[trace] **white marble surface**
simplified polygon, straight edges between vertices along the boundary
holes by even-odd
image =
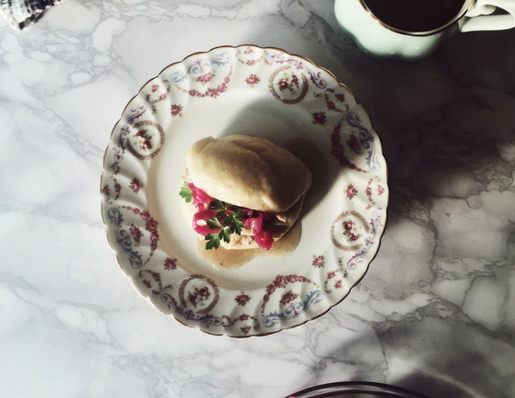
[[[372,60],[361,54],[337,26],[332,13],[333,1],[181,0],[70,0],[50,10],[36,25],[19,33],[0,20],[0,390],[3,397],[283,397],[299,389],[334,381],[367,380],[409,387],[432,397],[509,398],[515,396],[515,69],[515,31],[465,34],[454,38],[429,59],[415,63]],[[99,184],[103,154],[111,130],[129,99],[167,64],[219,45],[247,43],[277,47],[308,57],[346,83],[369,112],[382,139],[390,171],[391,205],[382,245],[366,276],[344,301],[326,315],[303,326],[265,337],[242,339],[211,336],[183,326],[153,309],[131,286],[116,264],[101,222]]]

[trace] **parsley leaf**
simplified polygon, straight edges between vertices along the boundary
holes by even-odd
[[[222,226],[219,221],[216,217],[209,218],[206,222],[210,229],[214,229],[221,228]]]
[[[221,201],[217,199],[216,199],[210,203],[210,208],[214,210],[226,211],[228,207],[228,205]]]
[[[244,218],[244,214],[239,207],[228,204],[219,200],[214,200],[210,205],[211,210],[217,210],[217,213],[211,218],[206,221],[209,228],[218,231],[207,235],[205,238],[207,242],[206,247],[207,250],[216,249],[220,246],[222,240],[228,244],[230,241],[230,235],[234,233],[238,235],[241,235],[244,224],[241,219]]]
[[[184,182],[184,183],[180,190],[179,195],[184,199],[186,203],[190,203],[191,202],[193,198],[193,194],[191,189],[189,187],[187,182]]]
[[[222,201],[215,198],[209,205],[209,209],[216,211],[215,215],[207,220],[206,223],[213,232],[206,235],[205,237],[206,243],[205,247],[207,250],[220,248],[219,247],[222,241],[229,243],[231,234],[241,235],[244,224],[243,220],[245,215],[241,208]],[[188,203],[192,202],[194,193],[186,181],[181,188],[179,195]]]
[[[205,246],[205,247],[207,250],[216,249],[220,246],[220,239],[218,235],[219,234],[214,233],[212,234],[210,234],[206,235],[205,239],[207,242]]]
[[[221,240],[222,238],[224,242],[229,243],[230,241],[230,229],[227,227],[225,227],[221,229],[219,233],[219,237]]]
[[[234,231],[237,235],[241,235],[242,230],[244,225],[242,221],[240,220],[243,218],[244,214],[238,209],[232,213],[232,225],[233,233]]]

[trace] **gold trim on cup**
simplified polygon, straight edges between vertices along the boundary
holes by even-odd
[[[383,27],[393,32],[405,35],[414,36],[429,36],[435,34],[440,33],[444,31],[462,18],[469,10],[472,6],[475,0],[464,0],[464,3],[461,9],[451,21],[440,27],[427,31],[416,32],[399,29],[387,24],[378,18],[368,7],[365,0],[359,0],[359,2],[365,11],[378,23]]]

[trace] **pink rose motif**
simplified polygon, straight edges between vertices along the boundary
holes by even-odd
[[[158,90],[159,89],[159,85],[157,84],[152,84],[151,88],[152,90],[152,92],[154,92]]]
[[[214,75],[210,72],[207,73],[203,75],[200,75],[197,79],[197,81],[203,84],[207,83],[211,81]]]
[[[241,331],[246,335],[248,334],[251,328],[250,326],[243,326],[245,327],[241,327]]]
[[[276,287],[272,284],[271,284],[267,286],[266,290],[268,294],[272,294],[275,291]]]
[[[246,294],[243,293],[235,297],[235,300],[238,304],[239,305],[243,306],[248,303],[248,302],[250,299],[250,297]]]
[[[211,294],[206,286],[201,288],[196,287],[193,291],[188,294],[188,298],[191,304],[195,307],[197,307],[197,304],[201,303],[208,299]]]
[[[331,154],[338,158],[341,161],[340,157],[343,156],[343,148],[340,146],[333,146],[331,150]]]
[[[341,93],[340,94],[336,94],[335,97],[338,100],[336,101],[343,102],[344,102],[345,98],[345,95]]]
[[[281,91],[287,90],[289,87],[288,79],[286,78],[284,78],[280,80],[278,84]]]
[[[347,143],[351,149],[351,150],[357,154],[361,151],[361,148],[359,143],[355,135],[351,135]]]
[[[136,193],[141,189],[142,185],[138,178],[134,178],[130,183],[130,188]]]
[[[281,287],[285,287],[286,285],[286,283],[284,277],[278,275],[275,280],[274,283],[275,286],[280,288]]]
[[[322,255],[318,256],[313,256],[312,266],[313,264],[313,266],[318,268],[323,267],[325,263],[324,256]]]
[[[348,221],[344,221],[343,224],[345,231],[351,231],[355,226],[355,222],[351,220],[346,220]]]
[[[152,231],[156,231],[158,224],[154,219],[149,219],[146,224],[146,230],[150,232]]]
[[[183,109],[182,105],[174,104],[172,105],[171,106],[171,112],[172,116],[175,116],[180,115]]]
[[[164,267],[167,270],[175,270],[177,267],[177,262],[176,264],[177,259],[173,258],[168,258],[165,260]]]
[[[161,277],[159,273],[151,271],[148,271],[152,277],[156,282],[160,282],[161,281]]]
[[[324,112],[318,111],[320,112],[317,112],[313,113],[313,123],[316,124],[324,125],[326,121],[326,116]]]
[[[338,289],[342,288],[342,282],[343,281],[340,280],[336,281],[334,286],[337,290]]]
[[[139,228],[133,225],[129,228],[129,232],[136,243],[139,243],[141,238],[143,235]]]
[[[345,220],[347,221],[343,221],[342,225],[344,230],[343,234],[346,236],[349,241],[353,242],[358,240],[361,235],[359,233],[358,235],[357,226],[355,222],[351,220]]]
[[[354,198],[357,194],[358,191],[357,190],[352,184],[349,184],[346,189],[346,195],[348,199],[350,199]]]
[[[248,85],[253,86],[259,83],[260,81],[259,77],[254,74],[251,74],[250,76],[245,79],[245,81]]]
[[[380,185],[377,186],[378,194],[379,195],[383,194],[385,190],[384,187],[383,187]]]
[[[295,300],[296,299],[298,295],[293,293],[291,290],[289,291],[283,295],[280,301],[281,304],[285,305]]]
[[[144,130],[139,130],[135,135],[136,137],[140,137],[139,144],[140,142],[140,147],[143,149],[150,149],[153,147],[152,144],[152,137]]]
[[[217,91],[213,89],[209,89],[207,92],[207,95],[212,98],[217,98],[219,94]]]

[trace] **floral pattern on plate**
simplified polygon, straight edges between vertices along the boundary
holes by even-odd
[[[149,299],[156,308],[171,315],[181,323],[212,334],[240,337],[269,334],[300,325],[323,314],[342,301],[363,276],[376,254],[384,228],[389,197],[386,166],[379,139],[365,111],[356,101],[352,93],[329,72],[306,59],[275,48],[262,48],[254,46],[224,46],[190,56],[165,68],[157,77],[149,81],[129,103],[112,132],[104,159],[104,169],[101,180],[102,212],[108,238],[122,270],[131,280],[136,290]],[[193,233],[180,212],[179,185],[185,162],[185,153],[194,142],[207,135],[222,136],[235,133],[261,135],[281,145],[300,139],[308,143],[313,153],[320,153],[314,164],[322,169],[323,182],[314,181],[313,194],[302,217],[302,236],[298,248],[284,257],[265,256],[254,259],[239,269],[219,271],[197,256]]]

